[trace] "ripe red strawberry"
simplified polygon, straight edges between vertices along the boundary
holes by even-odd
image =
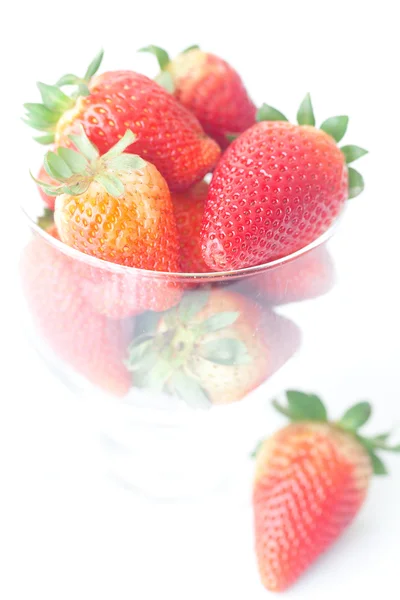
[[[101,155],[108,152],[129,129],[137,135],[137,142],[126,151],[137,154],[154,164],[164,177],[172,190],[183,190],[203,178],[205,174],[212,170],[219,157],[220,151],[216,143],[206,136],[198,120],[158,84],[143,75],[128,71],[119,71],[104,73],[92,79],[100,64],[101,58],[100,54],[89,68],[83,79],[70,75],[61,79],[58,84],[78,84],[77,93],[72,97],[66,96],[59,87],[38,84],[44,104],[26,104],[28,124],[37,129],[46,131],[46,135],[39,139],[43,144],[55,141],[57,146],[71,146],[69,135],[77,133],[81,125],[90,139],[98,148]]]
[[[54,211],[55,201],[55,197],[47,194],[39,184],[38,188],[41,196],[44,202],[48,207],[50,209]],[[49,176],[46,171],[43,164],[39,171],[38,176],[38,180],[42,181],[50,185],[55,185],[56,181]]]
[[[355,146],[347,146],[339,149],[336,143],[342,138],[347,127],[348,117],[335,117],[324,122],[319,130],[314,127],[315,122],[310,101],[307,95],[298,113],[299,126],[285,122],[282,114],[264,105],[258,113],[259,122],[236,139],[223,155],[214,173],[209,190],[201,233],[203,258],[211,270],[234,270],[268,262],[293,253],[313,241],[328,229],[339,213],[346,199],[361,193],[363,186],[361,175],[345,165],[367,152]]]
[[[312,299],[325,294],[332,289],[335,281],[335,270],[331,256],[325,246],[320,246],[296,258],[248,279],[248,283],[259,295],[261,299],[265,299],[268,303],[276,305]]]
[[[125,322],[112,321],[95,313],[81,295],[81,278],[79,262],[67,256],[44,239],[36,236],[24,250],[21,265],[21,275],[23,288],[31,315],[39,333],[56,356],[97,386],[112,394],[119,396],[126,395],[131,385],[131,377],[124,364],[127,347],[131,337],[130,325]],[[49,234],[54,236],[54,231],[50,228]]]
[[[161,71],[157,80],[175,95],[177,99],[197,117],[207,134],[213,138],[224,148],[230,143],[225,134],[243,132],[255,123],[256,107],[249,96],[238,73],[225,61],[219,57],[202,51],[196,46],[192,46],[172,60],[164,50],[156,46],[152,45],[140,50],[153,53],[157,57]]]
[[[201,250],[200,233],[204,210],[205,201],[207,197],[208,189],[208,185],[204,180],[184,192],[171,194],[181,250],[180,261],[181,271],[187,273],[199,273],[210,272],[203,259]]]
[[[154,332],[145,334],[132,342],[128,366],[135,374],[135,383],[177,396],[193,407],[206,407],[210,404],[225,404],[238,401],[258,386],[284,364],[298,347],[300,339],[299,331],[294,324],[269,310],[265,311],[255,302],[235,292],[213,289],[209,291],[191,291],[186,294],[179,305],[161,316]]]
[[[386,474],[385,467],[376,454],[377,450],[400,451],[400,446],[391,447],[387,443],[387,434],[368,439],[361,436],[357,430],[370,418],[371,405],[365,401],[352,407],[337,424],[328,422],[326,410],[318,396],[291,391],[287,392],[288,408],[284,408],[275,403],[276,407],[291,419],[292,423],[264,442],[258,451],[253,497],[255,524],[256,549],[261,578],[265,587],[272,591],[282,591],[288,587],[333,543],[359,512],[367,493],[372,473]]]

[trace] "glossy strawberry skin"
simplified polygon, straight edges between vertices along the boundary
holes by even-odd
[[[82,124],[88,137],[98,148],[101,154],[107,152],[124,134],[128,128],[137,135],[137,140],[127,151],[137,154],[154,164],[166,179],[171,190],[183,190],[203,178],[205,174],[212,170],[220,155],[219,147],[211,138],[207,137],[197,119],[170,94],[156,83],[143,75],[128,71],[116,71],[102,74],[92,79],[89,96],[79,98],[75,107],[64,115],[57,127],[56,144],[66,146],[71,145],[67,137],[71,133],[76,133],[78,125]]]
[[[257,297],[273,305],[278,305],[302,301],[318,297],[327,293],[333,288],[335,281],[335,271],[332,257],[325,246],[320,246],[288,262],[272,268],[249,279],[249,286],[257,292]]]
[[[173,203],[180,246],[180,267],[182,272],[187,273],[202,273],[209,272],[209,268],[205,263],[202,256],[200,237],[200,233],[204,211],[204,207],[208,192],[208,185],[204,180],[184,192],[172,194],[171,198]]]
[[[40,237],[35,237],[25,248],[20,266],[23,289],[32,318],[39,333],[54,353],[77,372],[87,378],[91,383],[116,396],[124,396],[131,388],[131,376],[123,365],[132,332],[130,323],[113,321],[97,314],[81,295],[81,284],[85,265],[68,257]],[[52,228],[48,233],[57,238],[57,232]]]
[[[175,94],[179,101],[197,117],[207,134],[214,138],[224,149],[229,143],[225,135],[225,133],[240,133],[251,127],[255,123],[256,107],[249,97],[241,79],[237,72],[224,60],[212,54],[203,52],[197,48],[181,54],[168,65],[167,69],[172,76],[176,87]]]
[[[364,501],[372,473],[371,462],[365,450],[353,436],[328,424],[303,422],[289,425],[264,443],[258,454],[253,496],[255,524],[256,550],[261,578],[265,587],[272,591],[283,591],[295,581],[337,538],[355,517]]]
[[[45,193],[41,186],[38,187],[39,192],[45,204],[52,210],[54,210],[55,204],[55,197],[49,195]],[[37,178],[40,181],[54,185],[57,183],[48,175],[43,166],[42,166],[39,171]]]
[[[272,122],[264,121],[255,125],[233,142],[223,155],[213,175],[206,204],[201,234],[203,258],[212,270],[238,269],[268,262],[290,254],[312,242],[327,230],[339,213],[348,195],[348,175],[344,156],[331,136],[310,126],[299,126],[284,122]]]
[[[130,172],[120,172],[120,179],[125,188],[123,195],[117,198],[108,193],[100,183],[93,181],[87,191],[78,196],[62,195],[57,198],[55,214],[55,220],[61,240],[71,247],[101,259],[128,266],[157,271],[179,272],[179,246],[173,208],[167,183],[152,163],[146,163],[145,168]]]

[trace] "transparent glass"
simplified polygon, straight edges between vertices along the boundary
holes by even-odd
[[[79,393],[92,411],[102,439],[105,465],[114,478],[146,500],[165,501],[204,499],[230,493],[246,471],[250,455],[260,437],[266,434],[267,400],[292,383],[291,371],[293,364],[308,366],[304,347],[308,336],[301,323],[322,312],[314,310],[322,297],[331,291],[335,282],[334,266],[328,248],[328,242],[337,224],[311,245],[281,260],[235,272],[200,274],[178,274],[150,272],[108,263],[73,250],[39,228],[34,215],[25,213],[27,236],[20,262],[21,285],[25,300],[27,333],[47,364],[74,393]]]

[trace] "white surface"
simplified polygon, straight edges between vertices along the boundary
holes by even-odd
[[[336,416],[355,399],[370,398],[377,405],[374,426],[380,430],[400,422],[399,369],[400,346],[398,249],[400,213],[398,181],[399,97],[397,92],[399,41],[393,2],[383,1],[370,9],[365,2],[247,2],[235,10],[233,2],[112,3],[107,9],[71,0],[64,10],[47,1],[8,6],[8,19],[0,43],[5,70],[1,95],[2,151],[7,141],[11,149],[2,160],[2,272],[5,285],[1,300],[2,394],[0,422],[0,473],[3,489],[0,499],[0,597],[9,600],[39,596],[44,600],[161,598],[268,598],[259,583],[252,546],[251,512],[249,502],[228,506],[137,506],[130,494],[104,481],[95,438],[88,435],[88,414],[49,373],[26,345],[18,328],[19,301],[14,284],[19,241],[17,203],[33,189],[26,170],[39,153],[18,119],[23,101],[35,101],[34,80],[54,81],[65,72],[80,72],[101,45],[107,50],[104,68],[154,69],[150,58],[135,56],[135,49],[152,42],[169,48],[171,53],[196,42],[230,60],[243,75],[257,103],[265,100],[292,116],[306,91],[311,91],[318,120],[340,112],[352,115],[346,142],[367,147],[371,152],[359,165],[366,178],[367,192],[351,204],[333,248],[341,283],[333,294],[316,304],[312,323],[307,323],[307,368],[293,374],[293,384],[322,393]],[[400,482],[400,461],[393,457],[388,461],[393,477],[374,481],[369,498],[357,522],[340,541],[285,597],[296,600],[381,593],[383,581],[391,592],[388,598],[397,598]],[[268,430],[281,422],[267,412]],[[309,312],[304,304],[304,319]]]

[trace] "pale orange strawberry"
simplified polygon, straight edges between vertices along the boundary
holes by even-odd
[[[264,310],[255,302],[237,293],[226,290],[188,291],[178,306],[159,317],[155,331],[132,343],[129,358],[129,367],[135,374],[135,382],[141,381],[144,387],[152,387],[180,397],[192,407],[206,407],[211,404],[225,404],[237,401],[257,387],[285,363],[298,347],[300,340],[299,330],[292,322],[275,314],[270,309]]]
[[[275,404],[278,409],[291,419],[292,423],[261,444],[258,452],[253,497],[255,524],[256,549],[261,580],[266,588],[272,591],[283,591],[298,579],[303,572],[332,544],[357,515],[365,499],[373,472],[379,475],[386,473],[384,465],[375,453],[380,450],[400,451],[400,446],[388,446],[386,434],[370,438],[361,436],[358,429],[368,420],[372,409],[368,402],[359,403],[348,410],[340,421],[333,423],[328,421],[325,407],[317,396],[289,390],[287,394],[288,408]]]
[[[75,145],[80,148],[81,154],[67,148],[59,148],[57,153],[47,153],[45,160],[47,171],[61,184],[57,187],[42,184],[46,192],[58,195],[54,216],[60,238],[65,243],[75,249],[106,261],[149,271],[179,272],[179,244],[171,197],[165,180],[153,165],[132,154],[122,154],[123,150],[134,141],[134,137],[129,130],[116,146],[100,158],[98,152],[85,135],[70,137]],[[179,286],[166,277],[147,276],[145,272],[124,270],[115,272],[108,267],[99,265],[87,270],[85,279],[82,283],[82,292],[97,311],[112,318],[121,318],[138,313],[146,309],[165,310],[178,302],[181,294]]]

